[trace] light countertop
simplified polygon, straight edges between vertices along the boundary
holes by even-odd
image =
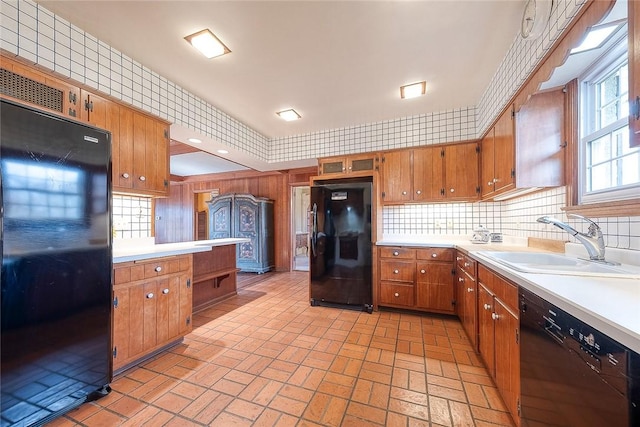
[[[473,244],[469,241],[468,236],[455,236],[451,238],[444,236],[399,237],[391,236],[376,243],[381,246],[450,247],[464,250],[473,258],[515,283],[532,292],[640,354],[640,279],[596,277],[589,277],[574,275],[541,274],[523,273],[509,268],[483,255],[483,251],[532,250],[541,251],[527,247],[525,243],[507,240],[503,243]]]
[[[222,239],[203,240],[175,243],[153,244],[153,240],[144,240],[131,243],[114,245],[113,256],[113,264],[118,263],[148,259],[168,256],[210,251],[212,247],[237,244],[251,241],[247,238],[226,238]]]

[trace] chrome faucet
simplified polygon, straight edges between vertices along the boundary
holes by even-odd
[[[567,214],[568,217],[577,218],[589,222],[588,233],[581,233],[569,225],[551,216],[543,216],[537,219],[538,222],[555,225],[557,227],[567,232],[573,236],[584,245],[589,255],[590,260],[595,261],[605,262],[605,246],[602,232],[599,226],[593,221],[580,215],[574,214]]]

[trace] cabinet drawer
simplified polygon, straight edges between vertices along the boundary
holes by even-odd
[[[395,247],[380,247],[380,257],[385,258],[413,259],[415,259],[415,249],[411,249]]]
[[[429,248],[425,249],[416,249],[416,258],[420,260],[424,260],[441,261],[449,262],[453,261],[453,256],[454,250],[450,248]]]
[[[470,276],[475,279],[476,273],[476,261],[465,255],[459,252],[456,256],[457,267],[461,269],[465,272]]]
[[[413,282],[415,277],[415,262],[386,260],[380,260],[380,280],[396,281]]]
[[[380,302],[383,304],[388,304],[408,306],[414,306],[414,286],[407,284],[386,283],[382,282],[380,285]]]

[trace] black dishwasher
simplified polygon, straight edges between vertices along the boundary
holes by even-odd
[[[527,290],[520,288],[521,384],[521,426],[526,427],[627,427],[640,425],[639,405],[640,401],[640,356],[612,339]]]

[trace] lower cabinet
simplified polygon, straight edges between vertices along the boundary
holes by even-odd
[[[519,332],[518,287],[480,264],[478,268],[478,347],[480,355],[494,380],[505,404],[516,424],[520,425],[519,407],[520,395],[520,355]]]
[[[453,258],[454,250],[449,248],[381,247],[379,251],[379,305],[433,312],[454,314],[455,301],[454,290],[454,269]]]
[[[113,314],[112,342],[113,346],[113,373],[116,374],[164,349],[171,344],[176,343],[191,330],[192,300],[192,254],[114,264]]]
[[[477,283],[476,279],[477,275],[477,262],[459,251],[456,257],[456,312],[461,321],[463,327],[474,349],[477,351],[478,337],[477,306]]]

